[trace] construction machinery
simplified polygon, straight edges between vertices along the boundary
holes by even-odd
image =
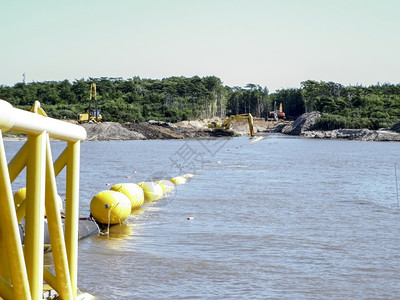
[[[89,107],[86,113],[80,114],[78,116],[78,123],[84,123],[88,122],[99,123],[102,119],[102,117],[100,113],[101,110],[97,108],[97,101],[96,84],[92,83],[90,87]],[[95,109],[91,109],[91,103],[93,99],[95,105]]]
[[[229,130],[231,127],[231,122],[234,120],[239,120],[246,119],[248,120],[250,135],[252,137],[254,137],[254,132],[253,117],[250,113],[248,114],[242,114],[229,116],[228,118],[221,123],[219,122],[213,122],[209,124],[208,123],[208,128],[210,128],[220,130],[224,130],[222,131]]]
[[[283,106],[281,102],[279,105],[279,110],[276,109],[276,102],[274,102],[274,110],[269,112],[269,117],[274,119],[276,122],[279,119],[285,119],[286,117],[285,113],[283,111]]]

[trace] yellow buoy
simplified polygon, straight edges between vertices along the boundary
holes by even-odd
[[[124,183],[122,184],[117,184],[111,187],[110,190],[116,191],[122,193],[128,197],[130,201],[132,206],[132,210],[138,208],[143,204],[144,200],[144,192],[142,188],[138,185],[133,183]]]
[[[131,202],[127,196],[122,193],[114,191],[108,190],[99,193],[92,198],[90,205],[90,210],[92,215],[96,220],[98,222],[104,224],[118,224],[122,222],[127,219],[131,212]]]
[[[144,209],[140,207],[139,208],[133,209],[132,208],[131,215],[135,215],[134,216],[140,215],[144,213]]]
[[[187,181],[187,179],[181,176],[176,176],[178,177],[171,178],[173,179],[169,180],[175,184],[185,184]]]
[[[155,200],[162,198],[164,193],[162,188],[158,183],[154,182],[142,182],[137,184],[143,189],[144,193],[145,201],[147,202]]]
[[[24,187],[17,191],[14,195],[14,202],[16,210],[25,200],[26,198],[26,188]],[[57,204],[59,208],[60,212],[63,212],[63,203],[61,198],[58,194],[57,196]],[[45,216],[46,214],[46,209],[44,212]]]
[[[175,189],[175,184],[168,180],[161,180],[156,182],[162,187],[164,194],[169,194],[173,193]]]
[[[192,178],[196,176],[195,174],[188,173],[183,175],[182,176],[182,177],[187,178]]]

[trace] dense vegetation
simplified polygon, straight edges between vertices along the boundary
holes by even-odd
[[[350,86],[346,87],[338,83],[330,82],[320,82],[309,80],[301,83],[301,89],[285,89],[278,91],[270,96],[270,101],[282,102],[287,115],[296,117],[304,112],[319,111],[322,113],[322,117],[317,121],[317,129],[326,130],[330,130],[342,128],[361,128],[376,129],[393,126],[400,118],[400,84],[395,85],[386,83],[366,87],[362,86]]]
[[[302,85],[301,89],[305,106],[307,111],[316,110],[323,113],[322,117],[319,121],[319,128],[326,130],[340,128],[361,128],[376,129],[386,127],[390,127],[400,119],[400,84],[395,85],[391,84],[379,84],[367,87],[357,86],[353,86],[345,87],[340,84],[331,82],[326,82],[304,81]]]
[[[365,128],[374,129],[391,126],[400,119],[400,84],[379,84],[367,87],[361,86],[345,86],[332,82],[303,81],[299,89],[282,89],[270,95],[266,87],[248,83],[245,88],[224,86],[219,78],[211,76],[201,78],[197,76],[191,78],[179,77],[171,77],[160,80],[133,78],[125,80],[120,78],[93,78],[76,80],[72,83],[67,80],[57,82],[53,81],[45,82],[18,83],[11,87],[0,85],[0,98],[6,100],[16,107],[29,110],[35,100],[39,100],[46,112],[52,117],[59,118],[75,119],[78,113],[83,113],[88,109],[90,88],[91,83],[97,83],[97,103],[105,121],[144,121],[152,119],[169,121],[173,122],[182,120],[245,113],[251,113],[257,117],[267,117],[269,112],[282,102],[287,117],[293,119],[305,112],[315,110],[320,111],[323,115],[318,124],[320,129],[350,128]]]
[[[126,80],[118,78],[91,78],[87,80],[77,80],[72,83],[66,80],[59,82],[46,82],[18,83],[12,87],[0,86],[0,97],[10,102],[13,106],[24,109],[29,109],[32,105],[34,100],[38,100],[49,116],[57,118],[75,119],[78,113],[83,113],[88,109],[91,83],[95,83],[97,88],[97,105],[101,110],[102,118],[108,121],[145,121],[150,119],[171,121],[172,122],[196,118],[205,118],[215,116],[224,116],[231,113],[250,112],[257,116],[265,113],[268,91],[255,85],[249,85],[248,89],[232,88],[223,86],[220,79],[213,76],[201,78],[196,76],[191,78],[175,77],[158,80],[134,78]],[[90,108],[94,108],[94,101],[92,100]],[[235,106],[229,105],[230,101],[234,101]]]

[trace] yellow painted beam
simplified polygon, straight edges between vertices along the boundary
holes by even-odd
[[[56,276],[55,276],[46,268],[44,268],[44,272],[43,273],[44,277],[44,281],[53,289],[58,292],[59,290],[58,284],[57,281]],[[71,298],[62,298],[61,296],[61,299],[73,299]]]
[[[0,297],[7,299],[42,299],[43,277],[57,290],[62,299],[75,299],[77,295],[77,281],[79,206],[79,182],[80,142],[86,138],[86,131],[81,127],[47,117],[43,114],[33,113],[14,108],[6,101],[0,99],[0,200],[1,204],[0,215]],[[4,147],[1,135],[2,130],[12,130],[28,134],[28,140],[7,166]],[[56,202],[57,192],[55,178],[62,170],[67,166],[65,235],[63,235],[61,218],[59,208]],[[43,267],[44,216],[44,206],[46,206],[50,237],[56,276]],[[26,198],[16,211],[12,193],[11,184],[26,166]],[[48,136],[67,142],[67,148],[53,164]],[[25,216],[25,243],[24,250],[21,244],[19,233],[18,223]],[[35,103],[36,108],[40,107],[40,103]]]
[[[4,242],[7,253],[13,287],[14,291],[15,299],[31,299],[29,282],[27,272],[25,268],[25,264],[16,215],[11,187],[10,177],[8,171],[7,163],[1,130],[0,131],[0,198],[1,202],[0,217],[0,225],[5,233],[7,230],[7,234],[4,234],[1,241]],[[8,289],[4,291],[7,293]]]
[[[6,282],[11,282],[11,278],[9,266],[5,244],[3,237],[3,233],[2,226],[0,226],[0,277],[2,277],[2,279],[8,281]],[[1,300],[1,296],[0,294],[0,298]],[[0,293],[1,295],[1,291]]]
[[[10,181],[13,182],[25,167],[27,163],[29,150],[29,149],[27,141],[20,149],[10,162],[9,162],[8,166],[10,177]]]
[[[56,276],[57,288],[55,287],[46,280],[59,294],[61,298],[67,300],[73,298],[68,263],[62,224],[60,210],[57,201],[57,190],[52,159],[50,143],[49,139],[47,136],[46,149],[46,190],[45,205],[48,222],[48,226],[52,250]]]
[[[67,172],[66,197],[65,220],[65,233],[66,247],[69,266],[73,296],[75,298],[77,294],[77,279],[78,245],[78,233],[79,211],[79,186],[80,146],[80,141],[67,143],[68,153]]]
[[[0,278],[0,299],[4,298],[5,299],[16,299],[15,296],[13,289],[10,285],[8,281],[1,277]]]
[[[16,209],[17,221],[19,224],[24,217],[25,217],[26,213],[26,201],[27,203],[26,199],[19,205],[20,206]]]
[[[45,176],[46,132],[36,135],[28,134],[29,155],[27,167],[27,177],[26,181],[27,185],[26,196],[26,210],[25,233],[25,256],[27,273],[30,285],[31,295],[33,299],[40,299],[42,294],[43,280],[43,257],[44,253],[43,249],[44,239],[44,207],[45,185]]]
[[[32,135],[40,135],[42,132],[47,131],[51,138],[59,139],[65,141],[75,141],[80,140],[82,141],[86,139],[86,132],[83,127],[40,115],[12,107],[12,105],[4,100],[0,100],[0,129],[17,131],[18,132],[23,132]]]
[[[55,176],[58,176],[59,174],[66,165],[67,164],[68,154],[68,146],[59,156],[54,163],[54,168]]]

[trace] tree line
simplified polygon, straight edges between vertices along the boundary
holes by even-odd
[[[95,82],[97,89],[97,103],[104,120],[120,122],[158,120],[173,122],[198,118],[223,117],[233,114],[251,113],[255,117],[268,117],[268,113],[281,103],[288,118],[294,119],[305,112],[316,110],[323,114],[318,123],[319,129],[354,128],[365,128],[374,129],[391,126],[400,119],[400,84],[378,84],[370,86],[344,86],[339,83],[307,80],[301,83],[300,88],[282,89],[270,94],[267,87],[262,87],[256,84],[247,84],[244,88],[224,86],[220,78],[213,76],[202,77],[195,76],[190,78],[182,77],[170,77],[159,80],[136,77],[128,79],[103,77],[76,80],[72,82],[68,80],[24,83],[18,83],[13,86],[0,85],[0,98],[9,102],[15,107],[28,110],[37,99],[49,116],[61,119],[75,119],[79,113],[85,113],[89,106],[90,85]],[[95,107],[92,99],[91,108]]]
[[[400,84],[397,85],[388,83],[365,86],[360,85],[352,86],[344,86],[340,83],[308,80],[301,83],[301,87],[297,89],[282,89],[270,95],[270,102],[282,103],[287,116],[295,118],[305,112],[318,111],[322,113],[322,117],[317,120],[316,129],[323,130],[330,130],[344,128],[353,128],[358,129],[365,128],[373,130],[390,127],[400,120]]]

